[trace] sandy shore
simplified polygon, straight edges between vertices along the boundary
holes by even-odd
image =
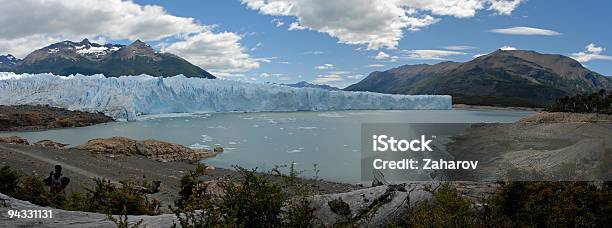
[[[64,174],[72,179],[66,193],[77,192],[84,192],[86,187],[94,186],[92,178],[105,178],[115,182],[126,181],[148,181],[158,180],[162,182],[159,193],[153,194],[152,197],[160,200],[163,204],[162,208],[167,208],[167,205],[171,205],[178,196],[180,182],[180,178],[190,170],[194,170],[196,165],[185,162],[158,162],[139,155],[125,156],[112,156],[105,154],[96,154],[76,149],[51,149],[33,146],[6,144],[0,144],[0,166],[8,165],[24,173],[46,178],[57,163],[64,167]],[[303,183],[311,187],[312,194],[322,194],[348,191],[359,188],[358,186],[332,182],[302,179]],[[233,170],[217,168],[208,170],[204,180],[213,180],[227,176],[237,177],[238,173]],[[281,181],[280,177],[270,176],[273,181]]]

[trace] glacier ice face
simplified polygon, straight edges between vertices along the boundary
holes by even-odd
[[[93,112],[98,111],[120,120],[131,120],[140,115],[189,112],[220,112],[299,111],[349,110],[370,109],[451,109],[452,103],[450,95],[395,95],[364,92],[330,91],[314,88],[296,88],[271,84],[260,84],[218,79],[187,78],[181,75],[167,78],[161,78],[144,75],[107,78],[102,75],[85,76],[81,75],[59,76],[48,74],[18,74],[7,72],[0,72],[0,105],[43,104],[69,109]]]

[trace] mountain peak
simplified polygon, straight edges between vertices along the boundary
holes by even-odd
[[[181,74],[190,77],[215,78],[214,76],[202,69],[175,55],[158,53],[149,45],[138,39],[127,46],[107,43],[103,45],[84,39],[80,42],[66,41],[58,42],[32,52],[23,61],[10,56],[0,56],[0,70],[5,71],[12,71],[18,73],[44,73],[49,72],[60,75],[81,74],[87,75],[102,74],[108,77],[113,77],[125,75],[135,75],[146,74],[154,76],[173,76]]]
[[[142,41],[138,39],[129,45],[128,46],[143,48],[151,48],[150,45],[149,45]]]
[[[20,63],[22,60],[19,59],[10,54],[6,54],[8,55],[0,55],[0,68],[9,68],[14,66]]]
[[[602,89],[612,89],[612,80],[588,69],[572,58],[557,54],[544,54],[528,50],[499,50],[463,63],[442,62],[434,65],[421,65],[403,66],[380,72],[374,72],[361,81],[346,88],[350,91],[367,91],[397,94],[449,94],[453,96],[453,102],[460,103],[485,105],[526,106],[546,106],[559,97],[573,95],[578,93],[593,92]]]
[[[91,42],[86,38],[85,38],[79,43],[84,44],[91,44]]]

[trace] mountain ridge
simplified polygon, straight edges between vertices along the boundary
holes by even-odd
[[[442,62],[431,65],[427,64],[405,65],[384,71],[375,71],[359,82],[349,86],[343,89],[349,91],[366,91],[399,94],[447,94],[453,96],[453,102],[476,105],[519,106],[543,107],[552,103],[555,99],[580,93],[592,92],[602,89],[612,89],[612,79],[587,69],[575,60],[562,55],[550,54],[542,54],[534,51],[514,50],[499,50],[466,62]]]
[[[157,52],[147,44],[138,39],[129,45],[107,44],[101,44],[90,42],[87,38],[79,42],[65,41],[55,43],[34,51],[27,55],[23,60],[17,59],[9,64],[0,63],[0,70],[18,73],[50,73],[61,75],[81,74],[85,75],[102,74],[108,77],[116,77],[124,75],[137,75],[144,74],[167,77],[182,74],[188,77],[215,78],[212,74],[180,57],[169,53],[163,53]],[[5,56],[0,56],[0,62],[4,59],[13,56],[9,54]]]
[[[301,81],[296,83],[290,84],[280,84],[286,86],[298,88],[316,88],[333,91],[337,91],[342,90],[339,88],[324,84],[318,84],[310,83],[305,81]]]

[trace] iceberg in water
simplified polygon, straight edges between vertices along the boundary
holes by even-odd
[[[43,104],[69,109],[93,112],[98,111],[120,120],[131,120],[140,115],[192,112],[221,112],[300,111],[349,110],[372,109],[451,109],[452,105],[451,97],[444,95],[395,95],[364,92],[330,91],[314,88],[296,88],[271,84],[258,84],[229,80],[213,79],[188,78],[181,75],[164,78],[145,75],[107,78],[102,75],[85,76],[81,75],[59,76],[48,74],[18,74],[7,72],[0,72],[0,105]]]

